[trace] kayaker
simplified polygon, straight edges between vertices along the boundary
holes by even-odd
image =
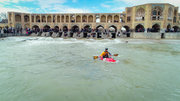
[[[100,57],[105,58],[110,58],[111,54],[112,53],[108,52],[108,48],[105,48],[105,51],[101,53],[103,54],[100,55]]]

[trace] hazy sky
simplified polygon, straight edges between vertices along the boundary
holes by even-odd
[[[174,5],[179,7],[180,5],[180,0],[0,0],[0,12],[14,11],[18,12],[22,12],[41,13],[108,13],[117,12],[121,12],[125,10],[125,7],[137,5],[147,3],[170,3]]]

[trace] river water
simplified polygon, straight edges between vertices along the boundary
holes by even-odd
[[[112,40],[108,39],[103,40],[83,39],[75,40],[77,39],[59,39],[36,37],[10,37],[8,38],[0,39],[0,101],[180,101],[180,40],[150,40],[130,39],[116,39]],[[119,62],[115,63],[108,63],[98,60],[93,60],[93,56],[99,55],[105,48],[109,48],[109,51],[114,54],[119,54],[119,57],[113,57]],[[128,40],[128,43],[125,42]]]

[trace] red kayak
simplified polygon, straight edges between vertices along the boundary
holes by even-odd
[[[117,61],[112,58],[103,58],[101,57],[100,59],[107,62],[115,62]]]

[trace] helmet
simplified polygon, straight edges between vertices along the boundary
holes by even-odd
[[[105,48],[105,50],[108,50],[108,48]]]

